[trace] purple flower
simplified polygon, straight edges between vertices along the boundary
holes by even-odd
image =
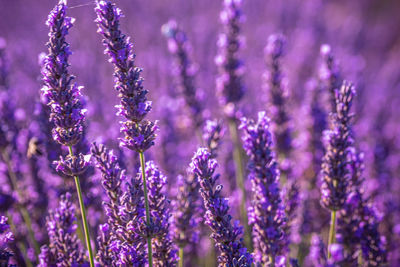
[[[190,166],[193,173],[198,176],[200,185],[200,193],[203,198],[204,204],[206,211],[206,219],[205,221],[212,231],[211,237],[213,238],[220,252],[220,256],[218,258],[219,266],[227,266],[231,267],[236,266],[251,266],[253,260],[251,254],[249,254],[243,244],[243,237],[242,239],[243,230],[238,221],[234,221],[233,225],[231,221],[232,217],[229,213],[228,199],[221,197],[222,185],[215,185],[220,176],[214,172],[217,166],[217,162],[211,158],[211,155],[206,148],[199,148],[198,150],[192,159]]]
[[[10,249],[10,245],[14,240],[14,236],[12,232],[10,232],[10,227],[7,222],[8,218],[4,216],[1,216],[0,219],[0,260],[1,266],[12,266],[14,265],[9,265],[9,261],[13,256],[13,254]]]
[[[11,145],[11,147],[15,148],[18,135],[20,130],[17,123],[17,119],[15,115],[17,112],[17,110],[14,102],[13,91],[9,86],[9,64],[6,55],[6,45],[4,39],[0,38],[0,115],[0,147],[3,151],[7,146]]]
[[[120,145],[137,152],[143,152],[150,148],[150,147],[154,145],[154,140],[156,137],[156,132],[158,128],[155,123],[147,120],[144,120],[139,123],[135,123],[131,121],[127,121],[122,123],[121,130],[125,135],[125,137],[120,139]]]
[[[343,210],[340,211],[340,215],[338,219],[338,233],[337,238],[340,243],[346,247],[350,254],[346,261],[353,264],[357,262],[359,253],[362,253],[365,262],[370,266],[380,266],[386,264],[387,262],[384,240],[378,229],[380,221],[376,211],[368,199],[364,196],[362,187],[364,180],[362,176],[364,168],[363,158],[363,154],[357,153],[353,147],[349,153],[349,158],[351,170],[351,193],[350,193]]]
[[[189,173],[185,176],[178,176],[178,193],[176,199],[173,203],[174,210],[173,213],[173,219],[174,241],[179,247],[183,248],[189,245],[198,243],[199,235],[199,231],[197,228],[201,219],[200,215],[202,211],[199,201],[199,192],[198,194],[199,186],[198,179],[193,173]]]
[[[56,171],[60,172],[67,176],[77,176],[82,174],[86,171],[89,166],[90,158],[92,156],[88,155],[78,154],[78,156],[71,155],[67,155],[64,159],[61,155],[59,161],[55,161],[56,165]]]
[[[74,77],[68,71],[69,64],[68,59],[71,52],[68,44],[65,40],[69,30],[72,26],[74,19],[66,16],[67,7],[65,1],[61,0],[51,12],[46,23],[50,29],[49,36],[49,40],[47,44],[48,49],[48,54],[45,59],[42,71],[43,80],[44,84],[42,89],[43,95],[49,101],[47,103],[51,110],[50,119],[54,124],[53,137],[57,142],[65,146],[71,146],[76,144],[81,140],[83,132],[83,123],[85,119],[84,115],[86,111],[82,106],[81,99],[81,93],[82,87],[77,86],[74,81]]]
[[[219,148],[221,144],[221,140],[224,134],[225,130],[222,125],[222,121],[212,120],[207,120],[204,127],[203,132],[203,139],[207,147],[208,148],[212,158],[217,158],[217,153]]]
[[[286,236],[287,248],[290,242],[290,237],[291,227],[296,218],[296,214],[299,203],[299,187],[293,176],[291,158],[293,153],[292,128],[292,119],[289,113],[289,107],[287,81],[282,71],[281,62],[282,58],[285,54],[286,41],[283,35],[275,34],[269,37],[268,42],[264,50],[266,60],[268,68],[264,75],[265,81],[265,88],[269,96],[268,107],[272,122],[271,127],[276,146],[276,150],[279,158],[283,158],[280,163],[281,175],[287,180],[286,189],[285,210],[287,217],[287,223],[284,227]]]
[[[157,266],[176,266],[177,260],[177,251],[174,246],[169,230],[171,213],[168,200],[166,197],[166,186],[167,182],[166,177],[162,174],[153,161],[148,161],[146,164],[146,176],[148,180],[149,198],[149,205],[153,227],[154,227],[158,230],[154,232],[155,236],[152,240],[153,252],[153,263]]]
[[[353,98],[355,93],[352,85],[344,82],[340,90],[341,91],[336,90],[336,113],[332,114],[332,129],[324,132],[325,150],[326,150],[322,164],[322,181],[321,190],[322,200],[321,202],[324,207],[332,211],[336,211],[342,209],[346,201],[349,190],[349,179],[348,160],[347,160],[349,149],[353,142],[350,125],[350,121],[352,117],[350,110]]]
[[[191,50],[191,46],[184,31],[180,29],[175,21],[171,20],[166,24],[162,26],[162,31],[166,38],[167,38],[169,51],[173,55],[176,62],[175,65],[175,73],[179,82],[178,83],[180,90],[183,94],[185,101],[190,113],[195,129],[199,129],[204,123],[204,105],[201,98],[204,93],[195,85],[196,67],[191,61],[190,56]]]
[[[263,265],[270,265],[275,263],[277,257],[283,255],[287,241],[287,237],[284,232],[287,221],[280,194],[279,183],[279,179],[280,173],[275,159],[275,155],[272,149],[272,137],[270,131],[269,120],[264,112],[259,112],[257,122],[242,117],[242,122],[241,127],[244,133],[242,138],[244,143],[244,148],[249,158],[248,168],[250,172],[249,177],[251,179],[253,195],[252,204],[249,210],[250,223],[253,227],[253,235],[255,254],[256,260]]]
[[[143,120],[147,114],[151,109],[151,102],[147,100],[147,90],[143,88],[143,79],[141,76],[142,69],[136,67],[134,63],[135,55],[133,51],[133,46],[128,37],[120,31],[120,23],[119,21],[122,16],[122,11],[109,1],[96,1],[96,6],[95,10],[97,15],[96,22],[98,25],[98,31],[103,37],[103,44],[106,46],[105,53],[109,55],[110,61],[114,66],[115,88],[120,99],[120,105],[117,106],[118,110],[117,114],[124,117],[125,121],[121,123],[121,132],[125,133],[125,138],[121,139],[121,145],[138,152],[142,152],[150,148],[154,143],[157,128],[154,122]]]
[[[47,229],[51,245],[42,247],[40,257],[41,261],[39,266],[52,266],[56,264],[59,266],[70,266],[76,264],[85,264],[85,255],[82,249],[82,247],[76,234],[76,227],[77,229],[75,214],[75,209],[71,200],[71,196],[68,192],[66,195],[62,195],[59,206],[56,210],[50,212],[50,214],[47,218]]]
[[[277,34],[269,36],[267,47],[266,45],[264,52],[268,68],[264,75],[265,79],[265,89],[267,92],[269,97],[268,110],[271,115],[273,136],[276,144],[276,151],[284,156],[288,160],[290,154],[292,149],[292,130],[291,119],[289,114],[287,82],[281,70],[281,60],[285,53],[285,40],[284,36]],[[290,171],[284,170],[285,173]],[[292,177],[286,177],[289,179]]]
[[[319,74],[320,80],[324,82],[326,88],[329,93],[330,97],[331,111],[335,112],[336,108],[336,104],[335,91],[340,89],[343,80],[342,79],[340,70],[338,64],[335,59],[332,52],[331,46],[327,44],[323,44],[320,49],[320,54],[322,58],[322,63],[319,70]]]
[[[126,191],[123,191],[122,182],[126,181],[125,170],[120,167],[118,162],[116,156],[103,145],[97,145],[94,143],[91,150],[92,154],[96,161],[96,165],[100,170],[102,174],[102,185],[108,197],[108,201],[103,201],[103,206],[106,212],[108,219],[108,224],[103,225],[100,229],[100,235],[98,238],[100,248],[97,257],[103,261],[111,262],[130,263],[137,264],[134,266],[141,266],[145,261],[145,252],[143,252],[144,238],[147,234],[142,231],[144,213],[143,194],[141,187],[140,177],[134,178],[126,185]]]
[[[219,51],[215,61],[219,69],[219,75],[216,81],[216,88],[219,95],[221,104],[224,105],[226,115],[230,117],[234,116],[236,109],[235,105],[241,100],[245,92],[245,88],[243,84],[243,75],[244,69],[242,60],[239,57],[239,53],[240,49],[243,45],[243,38],[240,34],[240,25],[243,20],[242,9],[241,11],[242,0],[224,0],[223,9],[220,14],[220,20],[224,27],[224,32],[220,35],[217,43]]]

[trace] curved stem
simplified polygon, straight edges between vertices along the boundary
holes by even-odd
[[[244,171],[243,166],[244,164],[242,154],[241,146],[237,129],[237,122],[233,119],[229,119],[229,129],[232,141],[234,145],[234,150],[233,154],[235,165],[236,183],[240,190],[241,190],[242,196],[240,204],[240,215],[245,229],[245,233],[244,238],[246,246],[252,251],[252,246],[250,229],[248,223],[248,219],[246,209],[246,190],[244,184]]]
[[[334,243],[336,242],[336,211],[331,211],[331,219],[329,235],[328,245],[327,249],[328,249],[327,253],[328,257],[329,260],[331,257],[330,246]]]
[[[35,238],[32,226],[32,222],[30,218],[30,216],[25,206],[21,204],[22,205],[17,205],[17,209],[18,209],[26,225],[28,231],[28,235],[35,252],[35,256],[39,255],[40,253],[40,249],[38,244]],[[22,193],[19,189],[17,181],[18,180],[16,175],[12,167],[10,159],[8,153],[4,150],[1,151],[2,157],[7,166],[10,182],[10,184],[13,190],[17,192],[19,199],[23,199],[24,198]]]
[[[179,260],[178,267],[183,267],[184,265],[183,266],[184,260],[183,258],[184,254],[184,247],[180,246],[179,249]]]
[[[89,229],[87,221],[85,208],[83,200],[82,192],[80,184],[79,178],[78,176],[74,176],[75,183],[77,191],[80,206],[82,221],[84,229],[86,242],[87,247],[89,254],[90,267],[94,267],[94,260],[93,251],[92,251],[90,238]],[[72,157],[73,155],[72,146],[69,146],[69,152]]]
[[[141,166],[143,183],[143,187],[145,203],[146,215],[146,219],[147,225],[150,225],[150,214],[148,197],[147,186],[147,181],[145,171],[145,162],[144,153],[142,152],[140,152],[140,162]],[[152,247],[151,237],[147,237],[148,253],[148,257],[149,267],[151,267],[153,266]]]

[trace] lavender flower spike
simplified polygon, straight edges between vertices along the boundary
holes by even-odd
[[[231,223],[232,216],[229,213],[228,199],[221,197],[222,185],[215,185],[219,178],[219,174],[215,174],[217,163],[213,158],[212,160],[211,155],[206,148],[199,148],[194,156],[190,165],[192,172],[199,177],[200,187],[201,187],[200,192],[203,199],[206,210],[206,223],[212,231],[211,237],[215,240],[216,246],[219,250],[221,254],[218,258],[219,266],[223,267],[246,266],[250,267],[253,261],[251,254],[249,254],[243,244],[243,240],[242,236],[243,232],[242,227],[240,227],[238,221]]]
[[[331,46],[327,44],[323,44],[320,49],[320,54],[322,58],[322,64],[319,70],[319,76],[321,81],[323,81],[329,93],[331,107],[331,111],[335,112],[336,108],[335,91],[340,89],[342,82],[342,75],[338,64],[332,52]]]
[[[84,206],[82,192],[78,175],[82,174],[88,166],[89,157],[80,154],[74,155],[72,147],[78,143],[81,139],[83,134],[83,124],[85,119],[84,115],[86,111],[83,107],[81,99],[81,91],[82,87],[78,87],[74,81],[74,77],[68,71],[69,64],[68,60],[70,53],[69,45],[66,41],[66,36],[73,23],[73,19],[66,16],[67,5],[66,0],[60,0],[59,2],[51,12],[46,23],[49,28],[48,55],[46,56],[42,70],[43,82],[44,84],[42,89],[44,97],[48,100],[48,105],[50,108],[50,120],[54,123],[53,136],[54,140],[60,144],[69,148],[69,155],[64,158],[62,156],[58,164],[57,169],[69,176],[74,176],[83,222],[87,247],[89,252],[90,265],[93,267],[94,263],[85,208]]]
[[[128,37],[120,31],[120,24],[119,20],[123,16],[121,10],[109,1],[96,1],[96,6],[95,10],[97,15],[96,22],[98,25],[98,31],[104,38],[102,43],[106,46],[105,53],[109,55],[109,60],[114,66],[115,88],[120,99],[120,105],[117,106],[118,110],[117,114],[122,116],[127,120],[121,123],[121,132],[125,133],[125,138],[121,139],[121,145],[138,152],[142,152],[150,148],[154,143],[156,127],[155,123],[143,119],[151,109],[151,102],[147,100],[147,90],[143,88],[143,79],[141,76],[142,69],[135,66],[135,55],[133,51],[133,45]]]
[[[272,128],[276,144],[276,150],[287,158],[293,148],[292,145],[292,137],[291,119],[289,114],[288,99],[288,92],[287,83],[281,69],[281,60],[285,53],[285,49],[286,41],[283,35],[275,34],[269,37],[267,45],[264,50],[268,69],[264,74],[266,91],[268,92],[269,98],[268,108],[270,111],[272,122]]]
[[[244,132],[243,136],[244,148],[249,158],[249,162],[248,167],[250,171],[249,177],[252,182],[252,186],[253,196],[252,205],[249,209],[249,221],[253,228],[253,237],[256,261],[265,266],[275,266],[277,257],[283,255],[287,237],[283,231],[287,221],[281,199],[279,185],[279,171],[272,148],[272,137],[270,131],[269,120],[264,112],[259,112],[257,122],[243,118],[241,126]]]
[[[149,187],[149,204],[151,212],[153,224],[158,230],[152,243],[153,249],[154,262],[155,266],[168,267],[176,266],[177,260],[177,251],[174,246],[169,230],[170,226],[170,216],[171,212],[169,206],[169,202],[166,197],[166,193],[165,191],[167,182],[166,178],[159,170],[152,160],[146,163],[146,177],[148,177]]]
[[[228,117],[232,117],[236,109],[235,105],[241,100],[245,92],[245,88],[242,79],[244,69],[242,60],[238,56],[240,49],[243,45],[243,39],[240,35],[240,25],[243,21],[243,17],[241,8],[242,0],[224,0],[224,7],[220,15],[220,19],[224,27],[224,33],[220,35],[218,41],[219,53],[216,58],[215,61],[219,69],[220,74],[216,81],[217,91],[219,95],[221,104],[224,105],[226,114]]]
[[[162,26],[162,31],[168,41],[168,48],[170,52],[174,57],[176,62],[175,71],[179,79],[179,86],[182,92],[187,106],[190,112],[194,124],[194,128],[198,130],[200,129],[204,122],[204,105],[201,98],[203,93],[200,89],[196,87],[195,83],[196,67],[190,60],[191,47],[186,35],[185,32],[180,29],[175,21],[171,20],[166,24]]]
[[[221,140],[224,134],[225,130],[222,125],[222,122],[217,120],[207,120],[204,127],[203,132],[203,139],[205,144],[209,150],[210,153],[212,158],[217,158],[217,153],[219,148],[221,144]]]
[[[344,82],[341,88],[335,92],[336,100],[336,113],[332,114],[332,129],[324,132],[325,142],[325,153],[322,164],[321,169],[322,182],[321,187],[321,204],[331,212],[331,219],[328,243],[328,259],[331,259],[331,245],[336,242],[336,212],[344,208],[349,192],[349,180],[348,157],[349,149],[353,143],[351,129],[350,121],[353,115],[350,112],[352,102],[355,92],[352,85]]]
[[[155,123],[144,119],[147,114],[151,109],[151,102],[146,100],[148,91],[143,88],[143,79],[140,75],[143,70],[135,66],[134,61],[135,55],[133,51],[133,46],[128,37],[120,31],[120,25],[119,21],[122,15],[122,11],[109,1],[101,1],[97,0],[95,10],[97,15],[96,22],[98,25],[98,31],[103,37],[103,42],[106,47],[105,53],[109,55],[110,61],[114,66],[115,88],[120,99],[120,105],[117,106],[118,110],[117,114],[123,116],[125,121],[121,122],[121,131],[125,136],[119,144],[139,153],[142,172],[143,186],[146,214],[146,222],[148,227],[151,225],[145,168],[145,163],[144,152],[154,145],[157,127]],[[152,267],[152,247],[151,236],[147,237],[149,267]]]
[[[144,264],[146,255],[143,251],[143,247],[145,242],[143,236],[146,235],[139,231],[143,221],[144,212],[143,203],[143,193],[141,189],[140,177],[131,180],[131,183],[126,185],[127,189],[124,193],[122,187],[122,182],[126,180],[125,171],[119,165],[116,156],[103,145],[96,145],[94,142],[91,151],[102,174],[102,184],[109,200],[102,202],[108,218],[108,223],[100,227],[100,235],[98,239],[99,247],[97,258],[103,262],[113,261],[123,263],[128,262],[136,266],[140,266]]]
[[[62,195],[59,206],[54,212],[51,212],[47,219],[47,228],[49,235],[50,243],[49,247],[45,246],[41,248],[40,262],[39,266],[43,267],[58,266],[74,266],[86,263],[81,245],[75,233],[77,228],[74,207],[71,201],[71,196],[68,192],[66,195]]]
[[[332,114],[333,122],[332,129],[324,132],[325,147],[326,151],[323,159],[322,168],[322,183],[321,187],[322,201],[322,205],[329,210],[334,211],[342,209],[347,198],[348,192],[349,176],[347,156],[348,156],[349,148],[353,143],[350,126],[350,121],[353,115],[350,112],[353,98],[355,94],[353,86],[347,83],[343,83],[340,91],[336,90],[336,113]]]
[[[178,176],[178,192],[176,199],[173,203],[174,210],[173,213],[173,222],[174,242],[178,245],[180,253],[179,258],[182,266],[184,261],[183,256],[185,247],[199,243],[199,231],[198,227],[200,220],[201,222],[200,214],[202,214],[202,209],[199,200],[199,184],[197,176],[192,173],[188,173],[186,177],[182,176]]]
[[[68,73],[69,66],[68,59],[71,52],[68,44],[65,39],[69,30],[73,25],[74,19],[66,16],[66,12],[67,8],[65,0],[61,0],[56,7],[52,10],[46,23],[50,27],[48,47],[49,52],[45,59],[44,65],[42,69],[42,73],[44,85],[42,89],[43,94],[48,101],[48,105],[51,109],[50,120],[54,123],[55,127],[53,130],[53,138],[60,144],[68,147],[77,144],[82,137],[83,125],[86,110],[82,108],[81,97],[81,93],[82,87],[78,87],[74,81],[75,77]]]
[[[363,194],[362,186],[364,181],[362,177],[364,168],[363,157],[363,153],[357,153],[355,148],[350,148],[349,157],[351,168],[351,192],[344,208],[340,211],[340,215],[338,219],[338,233],[337,238],[339,243],[344,245],[350,253],[346,261],[350,264],[355,264],[358,260],[359,253],[360,251],[365,262],[368,266],[384,266],[387,262],[386,253],[384,245],[384,238],[380,233],[378,229],[380,221],[378,217],[377,213],[372,204]]]

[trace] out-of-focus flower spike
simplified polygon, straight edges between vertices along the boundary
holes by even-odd
[[[346,261],[349,265],[357,263],[360,253],[368,266],[380,266],[387,263],[387,258],[384,239],[379,230],[380,219],[370,200],[365,197],[362,186],[364,181],[363,174],[364,166],[362,153],[357,153],[355,148],[352,147],[349,151],[349,157],[351,173],[351,191],[344,207],[340,212],[340,216],[338,219],[338,231],[337,240],[348,250],[349,255]]]
[[[282,71],[281,60],[285,53],[286,40],[283,35],[276,34],[270,36],[264,51],[267,65],[267,70],[264,74],[265,82],[265,89],[268,95],[268,110],[271,115],[272,127],[272,131],[274,138],[278,155],[282,155],[288,162],[284,164],[288,168],[282,168],[285,166],[281,166],[282,172],[286,175],[290,173],[290,155],[293,149],[292,142],[292,131],[291,118],[289,112],[289,108],[287,82]],[[287,177],[289,180],[291,177]]]
[[[323,44],[320,48],[320,54],[322,58],[322,63],[319,70],[319,76],[320,80],[324,82],[330,97],[331,112],[335,112],[336,108],[336,104],[335,91],[340,89],[343,81],[342,75],[340,71],[339,66],[333,54],[331,46],[327,44]]]
[[[227,116],[234,118],[237,110],[237,104],[242,98],[246,90],[243,81],[244,66],[243,62],[239,56],[240,50],[243,45],[243,38],[240,34],[240,25],[243,21],[242,6],[242,0],[226,0],[223,5],[223,9],[220,14],[220,20],[224,28],[224,32],[220,35],[217,43],[219,51],[215,61],[219,69],[219,75],[216,81],[216,85],[220,100],[220,103],[224,106],[224,110]]]
[[[279,184],[279,178],[280,174],[272,147],[272,137],[270,131],[269,119],[264,112],[259,112],[257,122],[250,119],[242,118],[241,128],[243,129],[243,136],[244,148],[249,158],[248,167],[250,171],[249,177],[252,182],[253,199],[249,212],[250,223],[253,227],[253,236],[256,261],[263,265],[272,266],[276,263],[278,257],[282,256],[286,251],[287,237],[284,230],[287,220],[280,193]]]
[[[179,28],[177,22],[172,20],[162,26],[162,32],[167,39],[168,43],[168,48],[170,52],[174,57],[176,62],[175,65],[175,74],[177,77],[180,90],[183,94],[187,106],[190,112],[195,129],[199,131],[204,123],[204,104],[201,98],[204,94],[200,88],[196,87],[195,81],[196,71],[196,67],[192,62],[190,57],[191,51],[191,46],[184,31]]]
[[[209,150],[212,158],[217,158],[217,153],[219,148],[221,144],[221,140],[225,132],[225,129],[224,129],[221,121],[213,120],[207,120],[204,127],[203,132],[203,139],[205,144]]]

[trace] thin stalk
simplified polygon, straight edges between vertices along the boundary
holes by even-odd
[[[140,157],[140,162],[141,166],[143,183],[143,187],[145,203],[146,215],[146,219],[147,225],[150,225],[150,216],[149,205],[147,187],[147,181],[145,171],[145,162],[144,153],[142,152],[139,153]],[[153,265],[152,252],[152,241],[151,243],[152,238],[151,237],[147,237],[148,253],[148,257],[149,267],[152,267]]]
[[[199,128],[195,130],[196,135],[198,139],[200,145],[201,144],[203,147],[204,143],[204,142],[202,134],[201,129],[200,130]]]
[[[363,266],[363,258],[362,253],[363,252],[359,251],[358,258],[358,266]]]
[[[35,256],[39,255],[40,253],[40,249],[38,244],[36,241],[33,230],[32,226],[32,222],[30,218],[30,216],[25,206],[21,204],[22,205],[17,205],[17,209],[18,209],[26,225],[28,231],[28,235],[35,252]],[[3,159],[5,162],[7,166],[9,176],[12,189],[17,192],[19,199],[23,199],[24,198],[22,192],[19,190],[17,181],[17,177],[12,167],[8,153],[4,150],[1,151]]]
[[[77,191],[80,207],[82,220],[85,234],[86,243],[89,254],[89,258],[90,264],[91,267],[94,267],[94,259],[92,250],[91,245],[89,230],[88,224],[87,221],[85,208],[83,200],[82,192],[80,184],[79,177],[78,176],[74,176],[75,183]],[[69,146],[69,152],[72,157],[73,155],[72,146]]]
[[[87,242],[85,240],[84,230],[83,232],[82,225],[78,222],[76,222],[77,228],[76,232],[79,239],[82,243],[83,243]],[[82,213],[78,212],[76,214],[77,217],[81,216],[81,214]]]
[[[179,258],[178,267],[183,267],[184,265],[183,266],[184,260],[183,258],[184,254],[184,248],[185,247],[181,246],[179,248]]]
[[[244,240],[247,247],[251,250],[252,246],[250,229],[248,223],[248,219],[246,209],[246,192],[244,184],[244,173],[243,164],[244,166],[241,147],[237,127],[237,122],[233,119],[229,119],[229,129],[233,144],[234,144],[234,152],[233,154],[235,165],[236,183],[242,193],[242,196],[240,204],[240,216],[244,225],[245,231]]]
[[[269,256],[270,266],[271,267],[275,267],[275,257],[271,255]]]
[[[330,246],[336,242],[336,211],[331,211],[331,219],[329,235],[328,245],[327,249],[328,249],[327,253],[328,257],[329,260],[331,257]]]
[[[17,244],[22,253],[27,267],[33,267],[33,265],[28,256],[27,251],[25,244],[21,241],[18,241]],[[9,222],[10,228],[12,233],[16,233],[17,231],[17,230],[14,223],[13,222],[11,215],[7,212],[7,216],[9,220]]]

